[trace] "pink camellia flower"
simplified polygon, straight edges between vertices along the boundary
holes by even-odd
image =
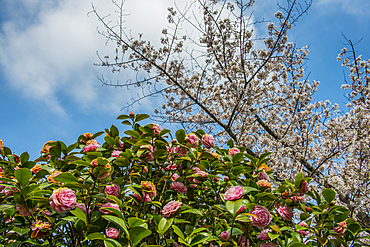
[[[301,230],[296,231],[303,236],[305,237],[305,236],[309,234],[309,232],[307,231]],[[303,221],[298,224],[299,225],[304,227],[308,227],[307,223]]]
[[[246,239],[246,236],[241,236],[243,237],[239,237],[238,243],[240,247],[249,247],[249,240]]]
[[[252,224],[260,229],[261,229],[267,226],[271,222],[272,218],[270,213],[265,207],[261,206],[255,206],[255,207],[251,209],[249,213],[254,215],[257,217],[254,217],[250,216],[250,217]]]
[[[233,157],[235,154],[240,153],[240,150],[237,148],[232,148],[228,150],[229,155]]]
[[[215,144],[215,141],[213,136],[206,134],[204,135],[203,135],[202,139],[202,143],[205,148],[208,149],[213,148]]]
[[[265,180],[269,181],[270,179],[270,178],[267,174],[266,172],[259,172],[257,176],[257,180]]]
[[[259,244],[259,247],[276,247],[276,245],[274,243],[270,242],[266,243],[263,243]]]
[[[241,186],[233,186],[226,191],[224,199],[227,200],[233,201],[238,199],[243,195],[244,191],[243,187]]]
[[[157,193],[156,189],[153,183],[149,181],[142,181],[141,184],[142,189],[146,190],[146,191],[149,195],[151,199],[155,197]]]
[[[130,116],[131,118],[135,117],[135,115],[133,111],[132,110],[129,114],[129,118]]]
[[[96,149],[101,147],[101,146],[98,141],[97,141],[94,139],[87,141],[86,145],[87,143],[87,145],[84,149],[83,151],[84,153],[89,152],[95,151]]]
[[[49,201],[51,208],[58,213],[64,213],[75,208],[76,204],[76,196],[74,191],[70,189],[66,188],[60,188],[52,192],[54,193],[50,196]]]
[[[246,207],[243,205],[242,205],[237,212],[238,213],[242,213],[245,209]]]
[[[109,238],[116,239],[119,235],[119,230],[115,228],[111,227],[109,227],[105,232],[107,237]]]
[[[162,211],[161,211],[164,217],[170,217],[170,215],[175,213],[180,207],[182,203],[179,201],[171,200],[173,201],[171,201],[164,206]]]
[[[174,173],[171,177],[173,181],[176,181],[180,176],[176,173]]]
[[[191,189],[192,188],[196,188],[198,186],[195,184],[190,184]]]
[[[345,234],[346,230],[346,221],[341,221],[343,222],[338,223],[339,226],[333,229],[339,236],[343,236]]]
[[[122,151],[120,150],[116,150],[112,152],[111,157],[118,157],[120,153],[121,155]]]
[[[208,173],[199,169],[200,168],[194,168],[193,170],[197,171],[192,175],[199,176],[200,176],[204,178],[205,177],[209,174]]]
[[[185,141],[191,145],[191,147],[195,148],[196,146],[197,148],[199,140],[198,137],[193,133],[189,134],[187,134],[185,138]]]
[[[302,196],[306,194],[309,190],[308,184],[307,181],[303,181],[299,189],[299,192],[295,194],[298,196]]]
[[[161,133],[162,129],[160,125],[153,123],[153,125],[152,129],[154,134],[159,135]]]
[[[222,233],[221,231],[220,237],[221,241],[225,242],[228,241],[229,237],[229,233],[227,231],[223,231]]]
[[[120,188],[117,184],[114,184],[106,186],[104,192],[109,195],[112,195],[118,198],[119,198],[120,194]]]
[[[142,192],[142,196],[142,198],[140,196],[134,193],[133,195],[132,193],[133,196],[139,200],[139,202],[143,202],[143,198],[142,200],[143,197],[144,198],[144,202],[152,201],[151,200],[151,199],[149,195],[150,194],[145,194],[145,192]]]
[[[111,203],[106,203],[104,204],[103,204],[101,209],[99,210],[103,213],[101,214],[108,214],[112,212],[107,208],[111,208],[116,209],[120,211],[119,205]]]
[[[261,232],[257,237],[261,240],[268,240],[269,238],[268,232],[271,232],[271,229],[265,229],[261,231]]]
[[[290,208],[290,207],[286,205],[284,207],[281,203],[277,203],[275,206],[276,210],[284,220],[291,221],[294,215],[293,212],[292,208]]]
[[[171,189],[172,189],[179,193],[187,193],[187,189],[185,185],[183,183],[179,182],[175,182],[171,184]]]
[[[173,171],[177,169],[177,165],[175,164],[171,164],[167,166],[164,168],[166,171]]]

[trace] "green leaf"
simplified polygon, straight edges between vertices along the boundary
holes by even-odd
[[[158,231],[161,238],[165,233],[168,229],[169,229],[173,222],[174,218],[167,219],[163,217],[160,221],[158,225]]]
[[[305,247],[308,245],[301,243],[295,242],[293,243],[292,243],[288,246],[291,247]]]
[[[258,189],[253,187],[243,187],[244,191],[243,195],[247,194],[253,191],[258,191]]]
[[[88,240],[99,239],[106,239],[106,236],[103,234],[98,232],[94,232],[94,233],[89,234],[84,241]]]
[[[151,235],[152,232],[149,230],[142,227],[135,227],[131,229],[130,230],[129,234],[132,244],[133,242],[133,247],[134,247],[138,244],[139,244],[141,240],[150,235]]]
[[[331,190],[333,189],[326,188],[328,189],[325,189],[322,193],[323,196],[328,203],[331,203],[334,199],[336,195],[335,191]]]
[[[189,210],[182,211],[181,214],[188,213],[200,215],[202,215],[202,214],[199,210],[195,209],[187,209]]]
[[[243,214],[239,214],[236,218],[237,221],[246,222],[251,222],[251,220],[247,213],[241,213]]]
[[[130,121],[128,120],[124,120],[123,122],[122,120],[122,124],[127,125],[132,125]]]
[[[178,237],[184,241],[185,241],[185,237],[183,233],[176,225],[172,225],[172,227],[175,233]]]
[[[131,216],[128,220],[129,227],[132,228],[136,227],[141,226],[145,223],[145,221],[139,218],[132,217]]]
[[[30,156],[29,155],[27,152],[23,152],[20,156],[20,160],[22,165],[28,161]]]
[[[264,192],[260,193],[255,196],[256,200],[265,201],[273,201],[277,199],[278,198],[274,195],[268,192]]]
[[[1,204],[0,207],[0,212],[2,212],[6,210],[10,209],[14,207],[14,205],[8,204]]]
[[[358,232],[362,228],[360,224],[355,221],[353,221],[347,220],[351,223],[347,224],[348,229],[354,233],[354,234]]]
[[[141,138],[140,137],[140,135],[137,131],[133,130],[125,130],[127,131],[123,132],[129,136],[131,136],[137,139]]]
[[[30,181],[29,181],[32,176],[32,171],[31,173],[30,169],[24,168],[20,168],[14,172],[14,174],[17,180],[23,188],[28,185]]]
[[[75,210],[71,210],[70,212],[75,216],[81,220],[85,223],[86,226],[87,224],[87,220],[86,215],[80,208],[76,207]]]
[[[180,130],[177,130],[175,134],[177,140],[180,144],[184,144],[183,143],[185,139],[185,135],[186,137],[185,131],[182,129],[178,129]]]
[[[101,217],[109,221],[114,223],[120,227],[127,235],[129,234],[126,224],[124,220],[118,217],[111,215],[104,215]]]
[[[67,172],[64,172],[60,174],[53,178],[56,180],[56,181],[64,183],[78,183],[78,181],[76,177],[71,174]]]
[[[146,119],[150,117],[149,115],[145,114],[137,114],[135,117],[135,122],[138,122]]]
[[[104,243],[106,247],[122,247],[122,246],[119,242],[114,239],[109,238],[105,238],[107,239],[104,239]]]
[[[232,159],[232,162],[235,164],[239,162],[243,159],[244,155],[243,153],[238,153],[234,155]]]
[[[20,235],[22,235],[30,231],[30,228],[25,228],[13,227],[13,231],[19,234]]]
[[[193,246],[200,244],[206,241],[210,238],[210,235],[205,233],[200,233],[194,237],[191,242],[190,245]]]
[[[120,114],[117,118],[117,120],[122,120],[131,118],[128,116],[130,115],[123,114],[121,116]]]
[[[296,175],[295,180],[295,187],[298,189],[300,186],[303,179],[303,174],[304,173],[300,172]]]
[[[226,207],[227,211],[228,211],[234,216],[236,215],[238,210],[239,210],[242,205],[243,201],[241,198],[240,200],[232,201],[226,201]]]

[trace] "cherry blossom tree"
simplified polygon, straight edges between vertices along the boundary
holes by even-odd
[[[369,102],[367,98],[369,91],[369,60],[364,60],[355,54],[353,43],[349,40],[350,53],[344,48],[338,57],[350,71],[350,80],[342,87],[348,91],[348,112],[339,111],[339,106],[328,101],[313,101],[313,95],[318,89],[319,81],[308,81],[303,65],[308,53],[307,47],[298,47],[293,43],[288,41],[288,33],[300,17],[308,11],[312,1],[287,0],[280,4],[275,15],[275,22],[256,21],[252,14],[255,0],[238,0],[234,1],[218,0],[192,0],[185,8],[173,7],[168,8],[168,27],[164,28],[160,37],[161,47],[154,47],[150,41],[144,40],[141,35],[134,37],[124,31],[124,4],[113,1],[117,8],[118,23],[100,15],[94,6],[93,11],[101,22],[104,28],[101,32],[108,40],[116,43],[117,47],[113,60],[106,56],[101,59],[101,66],[110,67],[114,72],[129,69],[140,72],[139,79],[116,85],[102,79],[103,85],[143,87],[143,95],[132,102],[128,107],[144,98],[156,95],[163,95],[165,102],[160,109],[155,109],[156,117],[168,122],[181,123],[190,131],[202,128],[215,135],[220,143],[230,138],[234,141],[227,144],[232,148],[234,144],[246,146],[248,155],[257,156],[265,152],[272,151],[273,168],[276,172],[277,179],[291,178],[301,171],[315,179],[314,187],[328,187],[337,191],[341,202],[350,208],[352,216],[357,216],[364,226],[369,226],[369,142]],[[267,25],[267,36],[262,38],[252,30],[256,25]]]

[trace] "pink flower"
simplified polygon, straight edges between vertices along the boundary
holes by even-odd
[[[118,198],[119,198],[120,194],[120,188],[117,184],[114,184],[106,186],[104,192],[109,195],[112,195]]]
[[[183,183],[179,182],[175,182],[171,184],[171,189],[172,189],[179,193],[187,193],[187,189],[185,185]]]
[[[276,210],[284,220],[291,221],[293,217],[293,209],[286,205],[284,206],[283,207],[281,203],[277,203],[275,206]]]
[[[238,243],[240,247],[249,247],[249,240],[247,240],[245,236],[241,236],[243,237],[239,237]]]
[[[132,110],[129,114],[129,115],[131,118],[135,117],[135,115],[133,111]]]
[[[70,189],[66,188],[60,188],[52,192],[54,193],[50,196],[49,201],[50,205],[52,209],[53,210],[59,213],[64,213],[70,210],[75,208],[76,204],[76,196],[74,191]]]
[[[111,157],[118,157],[120,153],[121,155],[122,151],[120,150],[116,150],[112,152]]]
[[[172,200],[163,207],[162,213],[164,217],[170,217],[170,215],[175,213],[180,207],[182,203],[178,201]]]
[[[195,148],[196,146],[197,148],[199,140],[198,137],[193,133],[189,134],[187,134],[185,138],[185,141],[191,145],[191,147]]]
[[[192,188],[196,188],[198,186],[195,184],[190,184],[191,189]]]
[[[271,232],[271,229],[264,229],[266,230],[262,230],[261,232],[257,237],[261,240],[268,240],[269,238],[268,232]]]
[[[266,172],[259,172],[257,176],[257,180],[265,180],[269,181],[270,179],[270,178],[267,174]]]
[[[227,200],[233,201],[238,199],[243,195],[244,191],[243,187],[241,186],[233,186],[226,191],[224,199]]]
[[[290,198],[295,202],[303,202],[304,198],[303,196],[297,196],[295,195]]]
[[[159,135],[160,134],[162,130],[161,126],[160,126],[157,124],[153,123],[153,125],[152,129],[154,134]]]
[[[133,195],[132,193],[133,196],[139,200],[139,202],[143,202],[143,198],[142,200],[143,197],[145,202],[151,201],[151,199],[149,195],[150,194],[145,194],[145,192],[142,192],[142,198],[138,195],[134,193]]]
[[[227,231],[223,231],[222,233],[221,231],[220,237],[221,241],[225,242],[228,241],[229,237],[229,233]]]
[[[252,224],[260,229],[261,229],[267,226],[271,222],[272,218],[270,213],[265,207],[261,206],[255,206],[255,207],[251,209],[249,213],[254,215],[257,217],[250,217]]]
[[[339,226],[333,229],[339,236],[343,236],[345,234],[346,230],[346,221],[341,221],[343,222],[338,223]]]
[[[83,203],[77,203],[76,206],[77,207],[81,209],[86,215],[87,213],[87,209],[85,204]]]
[[[233,157],[235,154],[240,153],[240,150],[237,148],[231,148],[231,150],[230,148],[228,152],[229,154],[229,155]]]
[[[196,171],[193,175],[198,176],[200,176],[204,178],[205,177],[209,174],[208,173],[199,169],[200,168],[194,168],[195,172]]]
[[[237,212],[238,213],[242,213],[245,209],[246,207],[243,205],[242,205]]]
[[[307,231],[301,230],[296,231],[303,236],[306,237],[304,236],[308,235],[309,232]],[[309,227],[308,226],[306,222],[300,222],[298,225],[305,227]]]
[[[302,196],[306,194],[309,190],[308,184],[307,181],[303,181],[299,189],[300,192],[296,193],[297,196]]]
[[[119,235],[119,230],[115,228],[111,227],[110,227],[104,232],[106,232],[106,236],[109,238],[116,239]]]
[[[147,173],[148,171],[148,170],[147,166],[144,166],[143,171],[143,173]]]
[[[87,141],[87,145],[84,149],[83,151],[84,153],[89,152],[95,151],[98,148],[100,148],[100,146],[99,142],[94,139]]]
[[[169,170],[173,171],[177,169],[177,165],[175,164],[170,165],[172,164],[169,165],[163,169],[167,170],[165,171],[169,171]]]
[[[120,211],[119,205],[111,203],[105,203],[107,204],[103,204],[101,209],[99,210],[103,213],[101,214],[108,214],[112,212],[108,209],[106,208],[111,208],[116,209]]]
[[[276,247],[276,245],[274,243],[270,242],[266,243],[263,243],[259,244],[259,247]]]
[[[214,137],[210,135],[206,134],[204,135],[203,135],[202,139],[202,143],[205,148],[208,149],[213,148],[215,144],[214,141],[215,143]]]
[[[180,176],[176,173],[174,173],[171,177],[173,181],[176,181],[179,177]]]

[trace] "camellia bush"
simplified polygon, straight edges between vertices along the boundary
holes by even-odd
[[[213,137],[201,130],[188,134],[180,128],[173,137],[170,132],[156,124],[141,126],[137,123],[149,117],[145,114],[131,114],[117,117],[132,128],[125,131],[126,136],[120,137],[118,128],[113,125],[105,131],[104,143],[100,144],[96,139],[102,132],[94,134],[86,133],[78,137],[77,142],[68,146],[61,141],[48,141],[41,151],[41,158],[31,162],[26,152],[17,157],[0,139],[1,169],[0,239],[2,246],[131,246],[258,246],[262,247],[281,246],[291,247],[300,246],[364,246],[367,238],[360,224],[349,217],[347,208],[335,204],[335,191],[326,188],[320,193],[309,188],[310,179],[299,172],[294,181],[276,181],[269,167],[269,153],[262,154],[258,159],[245,152],[246,148],[235,146],[232,141],[227,142],[228,149],[218,147]]]

